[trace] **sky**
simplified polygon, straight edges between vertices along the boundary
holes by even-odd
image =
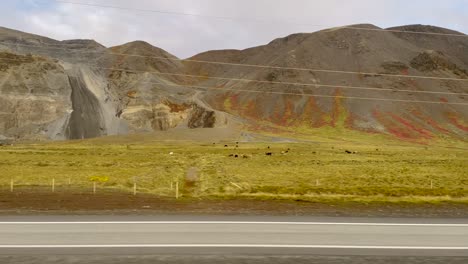
[[[222,49],[242,49],[265,44],[277,38],[300,32],[311,32],[331,27],[355,24],[369,23],[383,28],[411,24],[421,24],[434,25],[468,33],[468,0],[68,0],[72,2],[122,7],[121,9],[71,4],[53,0],[1,0],[0,5],[0,26],[11,28],[60,40],[71,39],[93,39],[106,46],[114,46],[137,40],[143,40],[163,49],[181,58],[186,58],[207,50]],[[178,15],[172,13],[196,14],[198,16]],[[169,13],[143,11],[145,10],[166,11]]]

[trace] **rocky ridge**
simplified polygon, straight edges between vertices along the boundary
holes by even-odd
[[[185,60],[181,60],[161,49],[140,40],[115,47],[107,48],[92,40],[74,40],[60,41],[0,27],[0,135],[5,138],[28,139],[78,139],[132,133],[201,128],[247,129],[260,131],[271,128],[318,128],[326,126],[393,135],[399,138],[412,140],[429,139],[439,134],[466,139],[468,130],[467,120],[468,66],[468,37],[444,36],[336,28],[310,33],[295,34],[275,40],[266,45],[243,50],[208,51]],[[450,30],[431,26],[411,25],[391,29],[398,30],[452,34],[462,34]],[[356,25],[352,28],[379,29],[372,25]],[[434,77],[442,79],[421,78],[409,76]],[[377,98],[376,101],[357,98]],[[437,103],[416,103],[421,101],[428,101]]]

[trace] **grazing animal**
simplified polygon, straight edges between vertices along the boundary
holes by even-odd
[[[237,158],[240,156],[236,154],[234,157]]]
[[[354,153],[350,151],[348,151],[350,150],[345,150],[345,153],[350,154]]]
[[[270,149],[270,146],[268,146],[267,149]]]
[[[225,148],[229,146],[228,145],[224,145]]]
[[[267,152],[266,155],[268,156],[272,156],[274,154],[271,152]]]
[[[234,155],[235,154],[230,154],[229,157],[233,157]]]
[[[170,152],[169,155],[174,155],[174,152]]]
[[[241,157],[245,159],[247,159],[251,157],[249,155],[245,155],[245,154]]]

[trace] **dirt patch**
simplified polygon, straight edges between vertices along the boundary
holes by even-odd
[[[35,61],[33,56],[31,55],[25,55],[27,56],[19,55],[7,52],[0,52],[0,59],[3,61],[0,61],[0,71],[4,71],[8,70],[11,66],[18,66],[22,64],[31,63]]]
[[[132,214],[185,214],[189,213],[200,214],[247,215],[298,215],[335,216],[378,217],[382,216],[395,217],[468,217],[468,205],[452,203],[428,204],[396,204],[374,203],[369,204],[355,203],[346,203],[330,204],[298,201],[280,201],[244,199],[231,199],[227,200],[217,199],[182,199],[178,200],[140,193],[135,196],[130,193],[125,193],[108,191],[96,194],[92,194],[90,189],[87,193],[71,190],[53,193],[46,191],[33,191],[24,189],[12,193],[5,191],[0,191],[0,214],[26,214],[30,213],[77,214],[81,213],[86,214],[92,213],[103,214],[113,213]]]
[[[409,64],[414,68],[424,72],[429,72],[439,70],[448,70],[461,77],[464,78],[468,77],[468,72],[464,69],[461,68],[457,65],[453,63],[446,58],[443,53],[439,52],[423,52],[414,58]]]
[[[186,103],[178,104],[167,101],[166,100],[165,105],[166,105],[170,108],[170,112],[173,113],[177,113],[186,111],[192,107],[191,105]]]
[[[409,67],[404,63],[397,61],[389,61],[382,63],[381,67],[385,70],[384,73],[387,74],[402,74],[407,75]]]

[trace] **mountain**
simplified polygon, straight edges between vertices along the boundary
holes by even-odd
[[[158,72],[184,73],[184,65],[176,57],[145,42],[138,41],[115,47],[107,48],[91,40],[78,40],[58,41],[0,27],[0,134],[8,138],[49,139],[77,139],[160,130],[225,126],[227,115],[213,109],[198,98],[199,92],[189,88],[175,86],[182,78],[175,76],[157,76]],[[167,61],[163,58],[170,58],[174,61]]]
[[[373,133],[389,134],[401,139],[414,141],[429,140],[440,135],[466,140],[468,129],[468,37],[461,33],[433,26],[413,25],[391,28],[384,32],[374,25],[362,24],[310,33],[295,34],[275,40],[266,45],[243,50],[228,50],[210,51],[182,60],[146,42],[137,41],[114,47],[107,48],[92,40],[76,40],[60,41],[0,27],[0,136],[10,138],[57,139],[76,139],[130,133],[203,128],[219,128],[227,130],[270,131],[313,131],[324,127]]]

